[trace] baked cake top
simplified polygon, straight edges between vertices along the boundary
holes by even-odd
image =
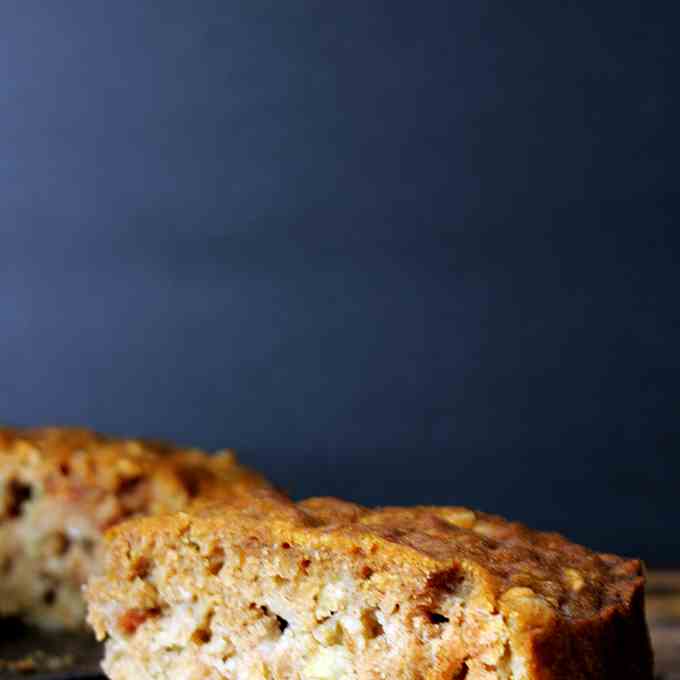
[[[451,579],[456,573],[474,583],[472,598],[482,606],[523,617],[525,625],[543,627],[557,618],[576,620],[612,615],[629,608],[635,595],[641,593],[644,581],[643,568],[639,561],[594,552],[573,543],[558,534],[533,531],[518,523],[461,507],[420,507],[371,509],[332,498],[312,498],[297,504],[265,491],[255,493],[242,503],[204,505],[174,515],[142,518],[121,524],[108,532],[107,540],[114,543],[109,564],[125,563],[123,552],[147,539],[158,549],[175,542],[178,536],[190,536],[191,541],[208,544],[223,538],[240,543],[245,539],[283,549],[295,548],[310,552],[331,550],[356,559],[366,573],[411,570],[427,578],[433,590],[442,588],[441,578]]]
[[[24,469],[44,479],[46,492],[56,495],[64,495],[76,500],[89,493],[115,493],[122,496],[145,496],[145,508],[150,512],[183,507],[195,497],[216,500],[248,495],[253,489],[271,487],[260,475],[238,463],[233,452],[226,450],[209,455],[197,449],[184,449],[156,441],[108,437],[85,429],[75,428],[20,428],[0,427],[0,466],[9,465],[18,470]]]

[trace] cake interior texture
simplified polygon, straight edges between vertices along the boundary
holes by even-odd
[[[85,625],[85,604],[81,588],[97,566],[102,532],[119,521],[135,515],[180,510],[199,497],[226,500],[267,484],[261,478],[238,465],[230,452],[212,457],[195,450],[179,450],[166,445],[136,440],[110,439],[85,430],[52,428],[25,430],[0,428],[0,616],[18,616],[45,629],[74,629]]]
[[[554,534],[541,534],[465,508],[391,508],[373,511],[332,499],[312,499],[298,505],[261,495],[241,508],[214,506],[192,512],[125,522],[108,533],[102,573],[88,585],[89,619],[100,639],[107,639],[103,669],[112,680],[196,680],[200,678],[238,680],[559,680],[652,679],[652,663],[642,601],[643,580],[639,562],[590,552]]]

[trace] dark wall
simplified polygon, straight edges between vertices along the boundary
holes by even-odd
[[[609,550],[641,554],[657,564],[680,561],[676,496],[680,479],[678,255],[677,76],[671,7],[656,3],[462,2],[194,2],[5,0],[0,8],[0,420],[19,423],[80,423],[111,432],[161,436],[211,447],[230,444],[296,495],[333,493],[368,503],[463,503],[516,517]]]

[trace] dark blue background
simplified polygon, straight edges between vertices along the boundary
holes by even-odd
[[[555,528],[599,548],[641,554],[656,564],[680,562],[677,498],[680,483],[677,67],[671,3],[463,2],[197,2],[4,0],[0,10],[0,419],[18,423],[81,423],[111,432],[161,436],[207,446],[231,445],[295,494],[336,494],[368,503],[463,503]]]

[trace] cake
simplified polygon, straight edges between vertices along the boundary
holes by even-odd
[[[643,604],[644,576],[640,562],[591,551],[553,533],[541,533],[497,517],[459,507],[424,507],[369,509],[334,499],[310,499],[299,504],[259,491],[246,502],[208,504],[169,515],[132,519],[111,529],[105,537],[102,570],[87,586],[88,620],[106,646],[103,668],[112,680],[488,680],[652,680],[652,660]]]
[[[82,587],[97,563],[101,535],[105,530],[123,519],[140,514],[179,511],[197,499],[229,501],[238,497],[246,497],[255,489],[269,486],[263,478],[238,464],[233,454],[227,450],[212,457],[198,450],[182,450],[158,443],[110,438],[84,430],[63,428],[27,429],[0,428],[0,617],[17,616],[48,629],[71,629],[84,626],[85,612]]]

